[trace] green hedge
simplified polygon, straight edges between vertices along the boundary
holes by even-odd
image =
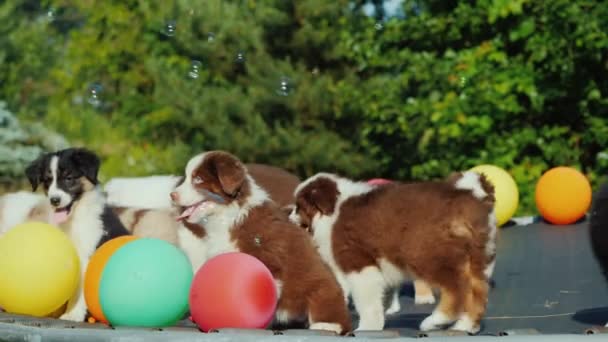
[[[556,0],[540,1],[405,1],[401,15],[393,19],[380,12],[372,19],[361,12],[366,1],[283,0],[113,1],[39,1],[17,0],[0,4],[0,80],[0,96],[23,121],[40,122],[67,137],[72,145],[87,145],[103,157],[102,177],[180,172],[189,155],[207,149],[228,149],[246,160],[281,165],[305,177],[319,171],[339,172],[355,178],[383,177],[407,180],[442,177],[453,170],[465,169],[481,163],[491,163],[505,168],[515,176],[523,198],[518,214],[533,213],[533,186],[542,172],[555,165],[571,165],[584,171],[595,185],[608,170],[608,81],[606,77],[608,52],[608,7],[598,2]]]

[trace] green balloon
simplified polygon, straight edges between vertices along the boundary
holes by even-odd
[[[102,273],[100,282],[99,297],[102,310],[111,325],[118,326],[163,327],[172,325],[183,318],[188,309],[189,293],[193,276],[192,266],[186,255],[179,249],[173,245],[163,240],[151,238],[140,238],[129,243],[118,249],[109,259]]]

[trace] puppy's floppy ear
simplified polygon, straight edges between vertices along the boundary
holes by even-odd
[[[213,163],[216,173],[224,192],[225,193],[232,197],[236,196],[244,183],[246,174],[245,167],[236,157],[226,152],[218,152],[216,156],[214,156]]]
[[[324,196],[319,189],[312,189],[309,195],[312,201],[312,204],[324,215],[330,215],[333,211],[333,202],[330,202],[329,197]]]
[[[83,148],[77,148],[71,153],[71,158],[74,163],[83,174],[92,184],[97,185],[98,183],[98,174],[100,165],[100,161],[97,155],[93,152]]]
[[[308,203],[316,208],[321,214],[326,215],[331,215],[334,211],[337,200],[338,193],[335,187],[330,187],[322,186],[325,184],[320,184],[320,186],[316,186],[307,191],[305,198]]]
[[[43,170],[44,164],[45,159],[46,161],[46,154],[43,154],[33,161],[27,166],[25,170],[25,174],[29,181],[32,188],[32,191],[36,191],[42,179]]]

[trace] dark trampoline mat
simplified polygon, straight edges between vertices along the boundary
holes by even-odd
[[[500,227],[497,246],[497,261],[486,314],[479,336],[466,336],[448,337],[457,340],[461,338],[479,340],[492,336],[520,334],[553,339],[570,334],[582,334],[591,327],[598,327],[595,334],[608,331],[603,326],[608,320],[608,285],[604,279],[598,263],[592,254],[588,221],[583,221],[573,225],[555,226],[543,222],[522,226]],[[190,321],[183,321],[176,327],[160,329],[138,328],[119,328],[113,329],[101,324],[76,323],[12,315],[0,313],[0,341],[79,341],[83,340],[96,341],[190,341],[233,340],[240,341],[278,339],[277,332],[265,330],[239,331],[237,335],[223,334],[221,330],[218,335],[200,333]],[[385,332],[354,335],[358,339],[419,337],[418,325],[433,309],[435,305],[414,305],[412,285],[408,283],[402,289],[400,294],[401,312],[387,317]],[[278,332],[282,339],[307,340],[319,341],[332,338],[322,333],[299,330]],[[448,334],[436,336],[431,333],[426,338],[443,340]],[[356,327],[357,315],[353,312],[354,326]]]

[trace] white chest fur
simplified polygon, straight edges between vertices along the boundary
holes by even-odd
[[[102,195],[95,190],[94,191],[86,192],[78,202],[74,205],[73,212],[70,219],[66,223],[61,226],[70,237],[74,244],[81,258],[86,260],[93,254],[104,233],[102,217],[105,204]],[[81,265],[83,268],[87,265]]]
[[[180,224],[177,231],[178,239],[178,243],[180,247],[185,253],[188,257],[192,265],[193,270],[194,274],[204,263],[207,259],[207,244],[205,239],[201,239],[199,238],[183,225]]]
[[[348,297],[350,290],[347,284],[344,273],[337,263],[334,254],[332,246],[332,237],[333,227],[338,216],[338,212],[331,216],[317,216],[312,220],[314,220],[313,224],[315,228],[313,238],[318,248],[319,253],[323,259],[330,267],[343,290],[345,297]]]

